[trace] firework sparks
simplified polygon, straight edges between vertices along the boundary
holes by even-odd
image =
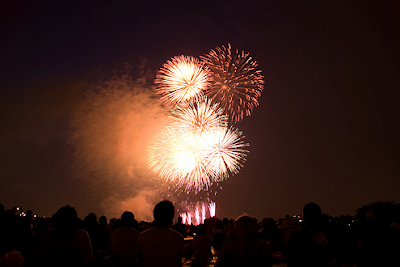
[[[177,106],[175,110],[171,111],[176,122],[175,125],[179,125],[178,128],[185,128],[186,131],[198,133],[204,132],[209,130],[215,127],[227,127],[227,116],[223,114],[223,109],[217,104],[213,104],[211,100],[207,98],[202,98],[191,102],[187,105],[183,106]]]
[[[205,223],[204,222],[206,218],[206,210],[205,205],[203,202],[201,208],[202,208],[201,223]]]
[[[215,217],[216,213],[216,203],[214,202],[210,202],[209,205],[209,213],[211,218]]]
[[[197,225],[201,224],[201,220],[199,208],[200,207],[196,207],[195,213],[195,217]]]
[[[240,170],[243,165],[242,164],[245,160],[247,150],[244,150],[244,147],[249,145],[246,143],[244,143],[242,133],[236,129],[232,128],[220,128],[214,132],[215,140],[214,146],[210,149],[208,157],[208,168],[214,171],[216,176],[224,178],[228,178],[230,175],[235,174]]]
[[[206,90],[205,95],[210,98],[215,102],[220,103],[221,106],[230,117],[230,121],[234,123],[240,121],[245,116],[250,116],[254,108],[258,106],[258,99],[261,95],[263,88],[264,81],[260,70],[256,70],[257,64],[248,54],[243,52],[239,53],[237,49],[233,54],[229,43],[227,47],[222,46],[210,51],[209,53],[201,58],[205,64],[209,67],[212,73],[212,79],[211,86]]]
[[[182,219],[182,223],[185,224],[186,224],[187,218],[187,214],[185,213],[181,213],[180,216]]]
[[[257,70],[257,63],[250,57],[248,53],[232,51],[230,44],[211,51],[199,60],[189,56],[177,56],[166,62],[159,71],[155,80],[157,85],[156,93],[161,95],[160,100],[164,106],[170,108],[171,114],[171,121],[161,133],[154,138],[148,153],[148,162],[151,169],[168,185],[168,189],[197,193],[202,190],[208,190],[211,185],[226,179],[240,170],[248,152],[245,148],[248,144],[244,143],[242,133],[236,129],[228,126],[228,122],[235,123],[245,116],[249,116],[258,103],[258,99],[261,95],[264,83],[261,70]],[[215,216],[215,205],[209,207],[209,212]],[[205,206],[196,208],[202,210],[202,220],[205,215]],[[192,219],[198,221],[199,214],[192,213]],[[190,220],[189,213],[185,219]]]
[[[184,102],[194,99],[202,95],[203,91],[208,87],[210,73],[208,68],[196,58],[182,55],[183,56],[177,56],[166,62],[160,70],[156,78],[155,82],[158,86],[155,93],[163,95],[160,99],[164,106],[169,107],[173,107],[178,104]]]
[[[223,126],[226,125],[225,118],[209,110],[206,112],[197,112],[201,104],[200,102],[194,110],[196,116],[189,115],[189,111],[182,112],[178,111],[172,118],[173,122],[168,125],[164,131],[159,134],[149,149],[148,160],[150,168],[169,183],[188,192],[193,190],[197,192],[203,189],[207,189],[214,183],[227,178],[232,174],[237,173],[245,159],[247,151],[243,148],[249,145],[244,143],[242,134],[237,130]],[[211,108],[207,100],[204,105]],[[202,116],[206,114],[206,119]]]
[[[180,213],[180,217],[182,217],[182,223],[185,224],[191,224],[192,222],[190,218],[194,219],[193,223],[196,225],[204,223],[204,221],[208,218],[216,217],[215,216],[215,202],[211,202],[207,204],[203,202],[198,202],[191,206],[187,207],[186,206],[187,212],[183,213]]]

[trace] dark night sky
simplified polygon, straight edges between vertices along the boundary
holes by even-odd
[[[72,177],[64,160],[67,156],[64,148],[71,115],[75,104],[83,97],[87,74],[128,62],[134,65],[140,57],[148,59],[148,68],[155,71],[167,60],[176,55],[201,56],[214,47],[231,43],[233,47],[248,52],[258,63],[265,77],[265,88],[259,104],[252,115],[236,125],[245,135],[251,151],[241,172],[220,184],[223,188],[214,199],[217,203],[217,216],[233,218],[245,212],[260,219],[264,217],[278,218],[290,213],[299,213],[305,203],[312,201],[319,203],[325,213],[332,215],[354,214],[357,207],[377,200],[400,202],[399,143],[399,121],[398,117],[400,80],[400,4],[396,1],[179,1],[174,3],[151,1],[140,4],[136,1],[6,1],[0,3],[0,160],[0,202],[8,208],[18,205],[40,214],[50,215],[63,205],[69,204],[76,207],[80,218],[93,211],[101,215],[103,211],[98,204],[99,192],[94,192],[83,180]]]

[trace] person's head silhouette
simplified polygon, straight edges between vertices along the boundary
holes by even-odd
[[[173,205],[170,201],[164,200],[166,201],[162,201],[155,206],[154,211],[154,216],[155,222],[154,220],[154,225],[164,227],[169,227],[171,224],[174,217],[175,210]]]
[[[234,225],[238,240],[239,239],[250,239],[254,238],[255,234],[256,228],[255,220],[251,217],[247,215],[243,215],[238,217],[235,221],[235,225]]]
[[[305,205],[303,209],[303,218],[306,226],[316,226],[320,224],[322,215],[320,206],[318,204],[311,202]]]
[[[76,210],[74,208],[67,205],[68,206],[61,207],[52,217],[52,222],[55,229],[58,233],[66,235],[71,234],[75,231],[78,218]]]
[[[133,213],[129,211],[125,211],[121,216],[121,225],[124,226],[130,227],[134,227],[135,220],[134,215]]]

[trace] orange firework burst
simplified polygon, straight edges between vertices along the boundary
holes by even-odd
[[[247,151],[244,148],[249,145],[244,143],[242,134],[237,130],[226,127],[226,120],[224,115],[219,115],[220,110],[214,105],[210,105],[210,101],[206,101],[191,105],[186,109],[177,109],[172,119],[174,120],[154,140],[149,150],[148,160],[150,168],[169,183],[176,189],[181,189],[188,192],[193,191],[197,192],[203,189],[207,189],[214,183],[228,178],[230,174],[237,173],[245,159]]]
[[[201,57],[203,61],[210,69],[212,73],[212,81],[205,94],[208,97],[221,106],[230,117],[230,121],[234,123],[240,121],[244,116],[249,116],[254,108],[258,106],[258,99],[261,95],[263,88],[264,81],[260,70],[256,70],[257,64],[248,54],[243,52],[239,53],[237,49],[233,54],[229,43],[227,47],[222,46],[210,51],[207,55]]]
[[[196,58],[182,55],[183,56],[177,56],[166,62],[160,70],[156,77],[155,82],[158,86],[155,93],[163,95],[160,99],[164,106],[169,107],[173,107],[178,104],[194,99],[202,95],[203,91],[208,87],[210,73],[208,68]]]

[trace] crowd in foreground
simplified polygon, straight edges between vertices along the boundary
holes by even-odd
[[[279,264],[291,266],[361,266],[400,266],[400,230],[398,206],[392,203],[377,202],[360,208],[357,217],[349,217],[333,218],[323,214],[320,207],[315,203],[308,203],[304,207],[302,216],[288,216],[278,221],[268,218],[259,221],[247,215],[243,215],[234,220],[211,218],[198,226],[182,224],[181,218],[173,225],[175,209],[170,201],[163,201],[154,206],[154,222],[136,221],[133,212],[125,211],[119,219],[113,218],[108,222],[105,216],[98,218],[93,212],[80,221],[75,209],[69,206],[62,207],[50,218],[36,218],[31,210],[21,215],[16,209],[6,210],[0,204],[0,266],[95,266],[99,267],[136,266],[176,266],[189,265],[194,267],[201,266],[271,266]]]

